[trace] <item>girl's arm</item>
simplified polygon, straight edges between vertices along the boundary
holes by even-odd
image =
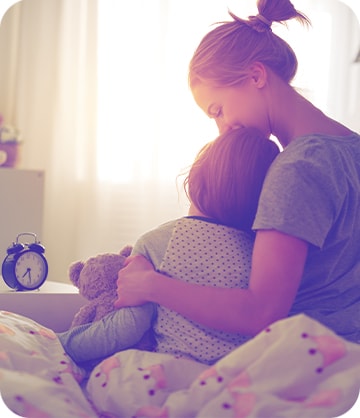
[[[97,321],[76,326],[64,332],[57,334],[67,354],[77,363],[87,363],[98,362],[104,358],[114,354],[119,351],[131,348],[141,340],[147,331],[151,328],[153,319],[156,313],[156,307],[152,304],[148,303],[141,306],[113,311],[104,317]]]
[[[151,301],[177,312],[205,326],[225,331],[254,335],[276,320],[286,317],[291,307],[300,283],[307,255],[308,245],[305,241],[274,230],[261,230],[257,232],[252,259],[252,269],[248,289],[209,287],[191,284],[171,278],[156,272],[148,261],[142,257],[137,256],[129,260],[128,266],[119,271],[118,286],[118,293],[119,297],[114,306],[119,307],[136,305]]]

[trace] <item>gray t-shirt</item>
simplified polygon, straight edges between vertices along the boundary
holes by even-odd
[[[360,343],[360,135],[354,134],[346,137],[315,135],[299,138],[290,143],[275,160],[266,177],[253,227],[255,230],[264,229],[274,229],[307,241],[310,245],[303,277],[294,303],[291,310],[290,315],[305,313],[329,327],[345,338]]]

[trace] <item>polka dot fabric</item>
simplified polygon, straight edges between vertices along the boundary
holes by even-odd
[[[160,266],[160,271],[169,276],[191,283],[207,286],[247,288],[249,280],[253,239],[249,234],[232,228],[200,219],[187,217],[179,219],[176,223],[163,260]],[[186,356],[210,365],[249,339],[243,335],[226,333],[202,326],[169,309],[159,306],[158,311],[158,318],[154,328],[157,335],[158,351],[182,356]]]

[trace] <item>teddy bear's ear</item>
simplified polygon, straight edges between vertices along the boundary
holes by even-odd
[[[79,277],[80,279],[80,274],[83,268],[85,263],[82,261],[77,261],[73,263],[72,263],[69,268],[69,277],[71,281],[74,285],[78,287]]]
[[[130,255],[131,253],[133,248],[131,247],[133,246],[128,245],[126,246],[121,250],[119,254],[125,257],[131,256]]]

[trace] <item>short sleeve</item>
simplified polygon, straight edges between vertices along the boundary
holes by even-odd
[[[274,162],[268,173],[261,193],[257,212],[253,226],[254,230],[265,229],[274,229],[304,240],[318,247],[322,247],[329,232],[334,224],[345,192],[342,178],[343,174],[335,171],[335,167],[339,167],[339,164],[332,164],[332,160],[337,157],[328,152],[328,150],[324,151],[323,146],[308,140],[305,145],[298,143],[282,152]]]

